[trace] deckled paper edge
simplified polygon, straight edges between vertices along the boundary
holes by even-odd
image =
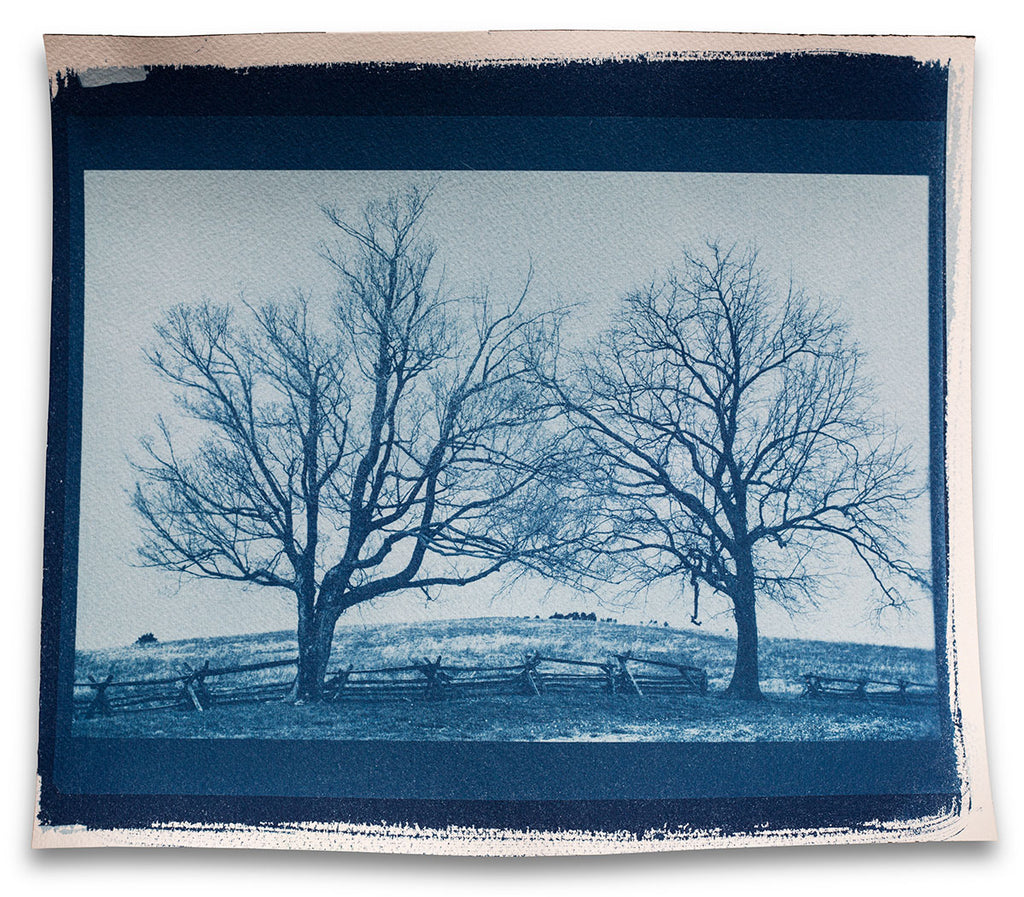
[[[895,823],[878,820],[856,831],[843,828],[792,829],[728,835],[713,829],[668,830],[655,828],[639,836],[630,832],[598,832],[582,830],[507,830],[454,825],[444,829],[405,824],[379,825],[304,822],[268,824],[260,827],[237,824],[172,823],[137,829],[93,829],[83,826],[36,826],[32,846],[36,848],[157,847],[206,847],[260,849],[325,850],[371,853],[420,854],[460,856],[547,856],[649,853],[694,849],[783,846],[870,844],[962,839],[962,821],[955,817],[939,816]]]
[[[996,832],[985,740],[979,649],[979,637],[975,582],[972,467],[971,331],[971,181],[973,85],[973,41],[963,41],[949,60],[949,84],[947,114],[946,223],[947,357],[946,385],[947,507],[949,523],[949,564],[947,638],[950,661],[950,693],[957,732],[958,760],[964,788],[963,830],[954,837],[958,840],[995,840]]]
[[[910,56],[921,61],[942,62],[963,53],[965,38],[949,37],[761,34],[633,31],[496,31],[488,32],[415,33],[407,32],[349,34],[323,33],[244,34],[147,37],[87,35],[45,35],[44,41],[52,91],[56,89],[57,74],[107,69],[142,69],[147,66],[203,65],[242,69],[266,66],[365,62],[382,63],[427,63],[456,65],[507,64],[537,65],[543,62],[641,59],[652,60],[710,57],[727,54],[734,58],[766,56],[789,52],[840,52]]]
[[[725,835],[714,831],[650,832],[640,839],[631,833],[526,831],[463,828],[431,829],[403,826],[302,823],[261,827],[179,825],[133,830],[93,830],[82,827],[35,826],[33,847],[160,846],[207,846],[509,856],[649,852],[692,848],[940,840],[993,840],[995,833],[982,708],[974,570],[971,464],[970,330],[970,170],[974,38],[967,37],[801,35],[676,32],[507,31],[503,32],[330,34],[310,33],[154,37],[46,35],[44,39],[52,93],[59,77],[71,71],[124,80],[144,79],[146,66],[203,65],[241,69],[279,65],[305,65],[356,62],[473,65],[633,59],[758,58],[789,52],[875,54],[903,56],[948,66],[946,219],[947,333],[946,432],[949,536],[949,608],[947,626],[951,699],[956,716],[955,743],[964,799],[957,814],[894,824],[878,823],[860,830],[828,829]]]

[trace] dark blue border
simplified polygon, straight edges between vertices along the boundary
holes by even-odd
[[[828,56],[783,56],[751,62],[657,62],[483,67],[344,66],[255,70],[245,75],[213,69],[155,69],[142,82],[84,89],[74,76],[61,82],[52,106],[54,158],[54,276],[45,552],[40,743],[41,819],[52,824],[139,825],[170,821],[261,822],[307,819],[617,830],[709,825],[736,832],[763,827],[863,826],[876,819],[907,820],[956,809],[960,790],[953,761],[952,720],[943,719],[943,741],[782,744],[573,745],[81,739],[70,736],[77,554],[83,299],[83,171],[90,169],[444,169],[816,172],[929,176],[933,547],[939,682],[945,682],[946,542],[944,463],[944,190],[946,71],[904,59],[836,54]]]
[[[115,738],[75,738],[71,750],[61,753],[55,779],[68,793],[245,795],[380,799],[404,798],[443,801],[588,800],[628,799],[650,801],[755,797],[816,797],[885,794],[929,794],[950,783],[935,774],[944,761],[943,745],[936,741],[762,743],[540,743],[514,742],[325,742],[294,740]]]

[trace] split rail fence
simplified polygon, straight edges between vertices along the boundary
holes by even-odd
[[[670,661],[618,653],[605,662],[547,655],[537,652],[526,655],[521,663],[505,665],[460,665],[443,663],[442,655],[401,666],[360,669],[351,666],[330,671],[325,683],[325,698],[330,701],[400,697],[442,698],[449,695],[483,693],[536,695],[582,691],[630,695],[707,694],[709,682],[705,668]],[[275,677],[273,672],[297,665],[297,657],[213,668],[209,661],[195,667],[182,663],[180,675],[117,680],[112,669],[105,678],[88,677],[75,683],[75,715],[87,718],[124,713],[173,709],[204,711],[212,706],[287,699],[293,693],[295,676]],[[803,674],[803,697],[907,704],[935,701],[935,686],[901,679],[842,678],[811,673]]]
[[[377,699],[400,696],[435,698],[462,693],[484,692],[533,695],[581,690],[641,696],[648,694],[707,694],[707,672],[701,667],[621,653],[604,662],[558,657],[531,653],[520,664],[479,666],[444,664],[441,656],[395,667],[356,669],[352,666],[329,673],[325,683],[325,698],[334,701],[363,698]],[[102,680],[92,676],[75,683],[75,716],[90,718],[114,714],[171,709],[203,711],[212,706],[287,699],[293,690],[295,677],[273,678],[267,672],[297,665],[297,657],[264,662],[212,668],[209,661],[198,667],[182,664],[182,672],[175,676],[118,680],[112,671]]]
[[[824,676],[820,674],[804,674],[804,691],[802,696],[809,698],[843,698],[864,701],[876,701],[902,703],[917,703],[935,701],[937,694],[934,686],[900,679],[894,680],[882,680],[866,678],[856,679]]]

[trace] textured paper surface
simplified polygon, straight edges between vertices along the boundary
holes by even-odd
[[[189,798],[184,809],[159,810],[159,822],[115,825],[113,822],[96,822],[96,815],[83,817],[83,823],[54,812],[52,767],[42,766],[40,817],[46,824],[36,824],[36,846],[161,845],[209,846],[289,847],[299,849],[381,850],[414,853],[514,854],[612,853],[748,844],[857,843],[896,840],[986,840],[995,837],[986,763],[974,608],[972,520],[970,483],[970,363],[969,363],[970,197],[970,117],[973,43],[969,38],[835,37],[835,36],[740,35],[703,35],[689,33],[522,32],[485,34],[381,34],[381,35],[291,34],[291,35],[223,35],[178,38],[127,38],[127,37],[49,36],[46,42],[52,94],[60,102],[62,80],[73,77],[86,89],[103,91],[116,102],[119,86],[144,85],[154,69],[166,73],[168,66],[189,66],[188,72],[205,68],[285,71],[318,65],[371,64],[379,74],[394,66],[408,70],[408,64],[455,67],[485,72],[510,66],[553,66],[571,62],[597,65],[609,62],[638,65],[638,78],[643,79],[643,67],[654,63],[684,65],[687,62],[716,60],[742,67],[744,64],[781,58],[798,60],[816,57],[842,60],[907,58],[930,64],[947,75],[945,187],[936,192],[936,184],[910,170],[905,175],[886,174],[894,189],[886,191],[880,174],[827,166],[814,175],[804,169],[799,175],[770,162],[763,170],[748,172],[729,156],[729,144],[722,144],[723,173],[715,173],[714,141],[707,151],[710,158],[699,178],[684,170],[673,172],[670,166],[648,174],[628,175],[621,170],[630,166],[622,161],[608,166],[618,171],[588,171],[566,150],[566,162],[546,174],[510,170],[508,164],[495,164],[496,172],[443,171],[431,202],[457,210],[459,196],[475,195],[483,197],[492,189],[504,196],[506,207],[531,206],[530,197],[559,197],[549,214],[539,216],[530,231],[545,247],[558,245],[555,237],[542,235],[543,222],[560,221],[558,214],[569,210],[566,223],[552,229],[561,228],[562,239],[574,238],[576,246],[586,246],[589,239],[599,244],[605,226],[612,241],[616,228],[607,224],[616,203],[636,209],[654,208],[658,202],[683,206],[698,192],[702,197],[718,197],[715,201],[708,199],[711,219],[729,221],[714,210],[734,198],[760,195],[760,190],[775,201],[780,228],[794,243],[813,244],[813,217],[789,209],[833,203],[836,217],[848,218],[853,233],[861,234],[849,239],[868,241],[873,226],[881,238],[899,232],[911,243],[909,224],[901,224],[898,215],[917,222],[920,233],[916,246],[919,260],[927,256],[927,270],[920,268],[927,287],[913,286],[909,280],[907,290],[931,293],[930,308],[919,307],[919,319],[907,311],[893,327],[907,328],[906,337],[890,327],[889,336],[901,349],[874,342],[868,323],[860,340],[868,362],[881,371],[884,388],[891,392],[899,381],[898,364],[921,358],[919,396],[912,393],[908,378],[905,398],[887,399],[900,425],[913,433],[918,425],[910,422],[914,404],[926,407],[929,395],[944,395],[945,409],[920,418],[920,437],[927,442],[937,420],[944,420],[945,479],[947,513],[946,612],[937,602],[936,626],[945,630],[945,652],[936,662],[941,675],[949,677],[939,682],[938,695],[948,689],[950,726],[940,740],[955,754],[956,799],[943,812],[913,818],[903,809],[895,811],[891,820],[879,809],[877,818],[851,826],[840,812],[829,825],[716,825],[709,801],[725,799],[740,803],[746,819],[756,817],[759,799],[771,797],[774,806],[786,806],[786,784],[773,791],[765,780],[736,791],[736,784],[712,788],[707,794],[661,787],[646,795],[647,799],[668,797],[678,801],[659,824],[616,827],[613,812],[605,825],[596,809],[582,826],[567,804],[564,819],[554,803],[548,809],[541,823],[504,825],[465,823],[463,802],[498,797],[500,801],[510,801],[511,819],[521,819],[515,815],[517,801],[563,799],[570,793],[565,783],[562,791],[530,788],[516,793],[514,782],[476,793],[456,787],[461,771],[453,766],[447,781],[443,774],[408,781],[416,785],[403,785],[399,778],[390,782],[397,791],[389,792],[373,784],[372,769],[364,793],[344,795],[342,791],[321,796],[376,799],[374,787],[389,801],[376,818],[384,821],[379,825],[359,821],[363,815],[347,816],[335,806],[328,814],[319,817],[315,784],[294,793],[306,800],[294,818],[283,819],[276,810],[271,822],[259,823],[251,808],[232,817],[212,820],[201,809],[204,799],[220,794],[221,785],[204,784],[197,793],[207,797]],[[138,419],[153,419],[156,400],[144,368],[119,360],[120,338],[125,352],[139,354],[147,341],[143,335],[157,320],[133,298],[129,283],[146,283],[145,274],[173,269],[172,264],[184,262],[193,281],[193,296],[182,301],[198,300],[205,290],[235,288],[257,293],[266,279],[245,283],[245,271],[234,267],[238,262],[219,255],[217,249],[206,243],[203,257],[182,256],[169,235],[146,238],[147,226],[167,214],[168,220],[189,220],[198,234],[209,220],[210,234],[216,234],[217,221],[244,220],[244,213],[228,207],[230,193],[257,198],[268,213],[292,208],[293,197],[337,177],[334,193],[373,197],[374,184],[400,189],[401,182],[426,183],[439,169],[455,169],[457,164],[431,166],[380,165],[389,172],[374,172],[375,165],[367,163],[358,167],[364,170],[335,173],[294,172],[283,179],[262,161],[252,171],[218,173],[217,169],[247,168],[246,164],[138,165],[138,169],[163,168],[185,170],[141,172],[101,170],[109,166],[88,167],[82,177],[82,192],[78,194],[73,182],[71,195],[84,197],[84,289],[85,295],[84,348],[69,344],[61,348],[71,360],[73,370],[80,352],[84,368],[82,452],[79,471],[80,489],[75,492],[75,502],[81,501],[81,524],[74,526],[78,568],[61,583],[44,587],[49,607],[67,607],[69,590],[77,586],[77,621],[55,613],[49,624],[44,620],[44,641],[62,639],[64,654],[53,653],[63,659],[53,669],[43,669],[43,730],[59,740],[70,733],[69,769],[86,778],[77,780],[73,790],[84,807],[89,808],[89,786],[80,784],[87,779],[89,764],[102,755],[98,741],[92,741],[92,753],[77,752],[83,740],[115,736],[128,739],[117,743],[140,746],[140,752],[153,748],[159,766],[163,756],[169,770],[172,763],[186,763],[197,733],[187,734],[186,741],[167,745],[166,753],[162,756],[152,737],[176,738],[176,732],[145,731],[145,728],[105,730],[96,723],[69,722],[70,682],[78,682],[82,676],[66,667],[75,665],[68,647],[87,650],[130,643],[130,638],[112,638],[105,644],[98,633],[112,631],[116,617],[124,618],[124,609],[104,611],[102,601],[112,601],[119,587],[113,584],[103,588],[110,554],[107,549],[96,547],[104,529],[97,523],[114,499],[90,498],[128,491],[132,484],[118,481],[113,471],[117,457],[131,454],[133,442],[125,447],[119,432],[138,428]],[[494,283],[502,283],[492,269],[502,264],[516,271],[515,264],[506,264],[511,257],[501,244],[510,243],[519,235],[501,216],[509,214],[500,200],[493,200],[494,248],[479,250],[488,245],[484,227],[468,219],[464,223],[456,210],[443,218],[451,243],[463,242],[462,254],[448,253],[451,270],[475,270],[476,279],[495,277]],[[836,642],[886,642],[893,648],[918,646],[920,637],[908,633],[929,631],[929,617],[917,629],[902,624],[891,631],[896,634],[867,636],[851,610],[848,620],[824,602],[826,610],[802,618],[804,628],[785,629],[782,622],[773,622],[770,609],[762,613],[762,625],[783,627],[776,631],[812,639],[831,632],[826,636]],[[615,777],[614,764],[627,764],[638,783],[644,778],[635,771],[646,767],[657,771],[654,776],[666,773],[672,760],[647,760],[642,746],[652,741],[676,744],[679,732],[665,724],[664,734],[654,736],[649,726],[644,736],[620,734],[614,736],[616,742],[625,742],[628,751],[609,762],[599,750],[594,754],[567,754],[567,757],[598,758],[597,781],[602,775]],[[471,751],[472,763],[496,762],[498,770],[506,762],[544,767],[538,758],[552,756],[529,747],[530,736],[499,734],[493,739],[499,746],[492,762]],[[790,275],[803,274],[809,289],[820,289],[813,280],[825,271],[838,278],[843,265],[839,254],[823,247],[818,257],[808,248],[805,256],[775,252],[784,266],[788,262],[795,270],[803,260],[803,270]],[[557,267],[557,250],[538,249],[520,260],[519,272],[532,267],[541,289],[547,282],[551,291],[561,296],[568,287],[543,269]],[[287,624],[278,625],[280,614],[265,618],[275,625],[261,626],[241,616],[235,629],[223,629],[223,623],[195,623],[195,635],[261,631],[286,628]],[[801,742],[828,749],[829,737],[818,734],[818,729],[795,730],[781,736],[781,746],[765,749],[764,756],[782,757],[785,744]],[[925,382],[928,353],[936,351],[936,314],[944,324],[941,370],[945,372],[944,383],[936,385],[934,363],[930,383]],[[400,763],[403,743],[414,767],[421,751],[414,736],[390,734],[384,738],[396,738],[386,763]],[[729,607],[694,633],[733,637],[728,627]],[[841,777],[844,762],[850,762],[850,794],[872,794],[870,782],[853,783],[858,776],[857,760],[836,761],[834,768]],[[370,611],[365,627],[385,626],[421,619],[421,616],[404,617],[394,610],[394,616]],[[601,283],[611,282],[596,263],[588,265],[585,252],[572,261],[593,271],[594,284],[585,288],[587,295],[600,292]],[[169,111],[180,116],[193,115],[197,126],[202,117],[191,110],[187,92],[176,98],[171,90]],[[78,300],[73,289],[68,294],[55,263],[55,309]],[[247,231],[254,243],[273,244],[273,224],[259,225],[254,220]],[[900,759],[899,743],[868,733],[868,749],[894,751],[891,756]],[[562,605],[515,606],[515,617],[547,616]],[[249,739],[250,758],[244,762],[259,764],[261,735],[235,731],[234,738]],[[754,759],[710,761],[712,767],[721,762],[753,763],[751,769],[769,769],[750,742],[739,736]],[[710,756],[725,757],[736,731],[726,725]],[[841,780],[828,784],[829,806],[842,808],[844,786]],[[936,211],[944,208],[945,244],[933,237]],[[611,319],[612,313],[593,301],[590,324]],[[600,795],[619,801],[645,799],[642,790]],[[76,152],[88,152],[87,143],[64,144],[70,163],[77,164]],[[680,618],[683,612],[670,602],[650,611],[667,619],[670,613]],[[138,618],[158,621],[169,631],[187,624],[173,621],[173,612],[168,617],[152,616]],[[425,817],[409,807],[408,800],[427,800],[431,811]],[[215,153],[224,150],[223,137],[196,138],[196,147],[206,138]],[[119,396],[119,382],[139,383],[131,398]],[[65,702],[64,717],[54,715],[48,695]],[[640,236],[630,253],[638,259],[644,252],[642,244],[657,244]],[[897,183],[906,197],[907,213],[897,213]],[[572,223],[573,213],[586,223],[585,209],[594,209],[594,225]],[[713,98],[705,100],[703,115],[715,119],[716,108]],[[839,739],[840,749],[846,751],[859,736],[853,733]],[[935,293],[936,271],[943,272],[946,294]],[[911,733],[908,750],[920,748],[920,739],[934,736]],[[663,87],[653,75],[647,88],[655,98]],[[608,745],[610,733],[587,734],[585,737]],[[651,267],[667,264],[667,251],[657,258],[653,247]],[[815,791],[793,793],[794,809]],[[130,519],[130,509],[110,511],[110,518]],[[586,781],[586,772],[576,771],[566,782]],[[635,608],[629,610],[637,618],[633,625],[650,623]],[[371,757],[373,743],[364,744],[358,757]],[[571,800],[593,801],[597,795],[582,792]],[[457,108],[459,96],[451,96],[452,87],[444,100]],[[247,107],[244,114],[257,115],[271,110]],[[513,754],[503,754],[501,744],[514,743]],[[62,541],[59,533],[48,534],[48,553],[51,542]],[[856,315],[855,299],[841,310]],[[90,286],[103,271],[102,290]],[[647,277],[649,269],[636,268],[635,278]],[[550,778],[563,777],[557,768],[546,770]],[[189,201],[199,200],[192,218],[193,211],[185,211]],[[490,599],[482,592],[476,595],[481,607]],[[820,110],[808,120],[829,120]],[[225,761],[223,775],[230,779],[231,762]],[[568,744],[578,744],[584,736],[568,736]],[[90,593],[107,596],[90,605]],[[447,748],[458,745],[465,736],[456,735]],[[131,224],[130,208],[139,216],[137,224]],[[875,312],[866,309],[860,313],[869,321]],[[373,97],[357,98],[373,108]],[[424,820],[450,819],[444,826]],[[849,283],[858,281],[856,270],[851,269]],[[298,166],[295,163],[281,168],[324,167],[319,165]],[[51,402],[61,403],[61,394],[52,393]],[[475,233],[479,238],[475,245],[465,235]],[[943,561],[934,557],[934,535],[932,540],[933,566]],[[304,283],[303,288],[323,286],[319,282]],[[49,493],[49,501],[55,501],[60,489]],[[217,708],[204,710],[208,718],[217,713]],[[273,794],[275,798],[291,797],[291,792]],[[501,779],[503,774],[491,770],[487,775]],[[917,774],[908,767],[907,783]],[[71,217],[70,227],[79,227],[78,219]],[[894,216],[892,223],[883,225],[886,215]],[[70,243],[71,258],[75,258],[74,239]],[[143,785],[141,795],[157,785]],[[107,532],[114,532],[112,523],[104,523]],[[522,103],[522,97],[510,97],[512,103]],[[136,238],[139,246],[134,250],[128,246]],[[141,322],[138,327],[131,322],[135,314]],[[697,623],[699,614],[695,604],[693,622]],[[216,610],[203,619],[216,620]],[[121,793],[131,807],[131,794]],[[129,129],[133,110],[126,111]],[[736,237],[743,240],[752,238],[749,233]],[[620,296],[629,284],[617,287]],[[504,284],[514,292],[514,281]],[[602,620],[611,610],[600,610]],[[217,276],[226,281],[215,287]],[[452,788],[435,783],[450,781]],[[148,110],[140,108],[136,114],[146,115]],[[130,809],[122,818],[133,819]],[[175,140],[189,131],[176,132]],[[322,729],[312,735],[324,738]],[[612,121],[610,134],[619,123]],[[929,459],[925,456],[922,465],[928,467]],[[930,215],[931,225],[921,216]],[[470,774],[465,781],[478,781]],[[48,474],[54,489],[52,469]],[[179,637],[189,637],[183,628]],[[701,735],[691,736],[701,744]],[[234,232],[245,235],[245,227]],[[587,339],[587,328],[579,329]],[[705,605],[715,597],[704,597]],[[475,616],[487,615],[474,609]],[[927,543],[927,529],[921,537]],[[579,282],[587,283],[581,272]],[[537,773],[543,782],[544,771]]]

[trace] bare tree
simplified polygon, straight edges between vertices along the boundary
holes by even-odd
[[[434,248],[421,232],[428,193],[414,189],[367,207],[360,223],[348,223],[332,208],[323,211],[342,236],[320,253],[340,278],[332,316],[327,320],[305,295],[283,304],[218,307],[209,303],[175,308],[157,328],[157,345],[148,356],[155,370],[172,386],[184,419],[176,428],[160,419],[158,439],[147,439],[134,499],[145,537],[138,551],[145,564],[192,575],[286,589],[296,596],[299,653],[298,698],[308,701],[321,697],[335,626],[345,609],[398,592],[465,585],[504,570],[536,568],[559,539],[557,478],[567,471],[549,421],[551,414],[524,377],[523,345],[546,336],[547,318],[522,314],[526,291],[510,304],[496,304],[485,296],[451,298],[436,271]]]
[[[678,271],[627,296],[617,319],[594,350],[579,354],[573,370],[560,371],[550,365],[542,376],[574,430],[587,444],[590,473],[586,481],[599,519],[588,542],[590,551],[603,558],[606,576],[624,575],[643,585],[668,576],[690,584],[696,595],[702,583],[730,599],[737,628],[736,663],[727,694],[746,699],[759,699],[757,602],[778,601],[793,611],[816,601],[818,580],[853,558],[868,570],[884,604],[902,605],[908,582],[925,580],[905,558],[904,515],[917,495],[906,450],[874,412],[870,386],[860,370],[861,354],[832,310],[791,287],[778,292],[758,265],[756,251],[725,250],[713,243],[700,253],[687,253]]]

